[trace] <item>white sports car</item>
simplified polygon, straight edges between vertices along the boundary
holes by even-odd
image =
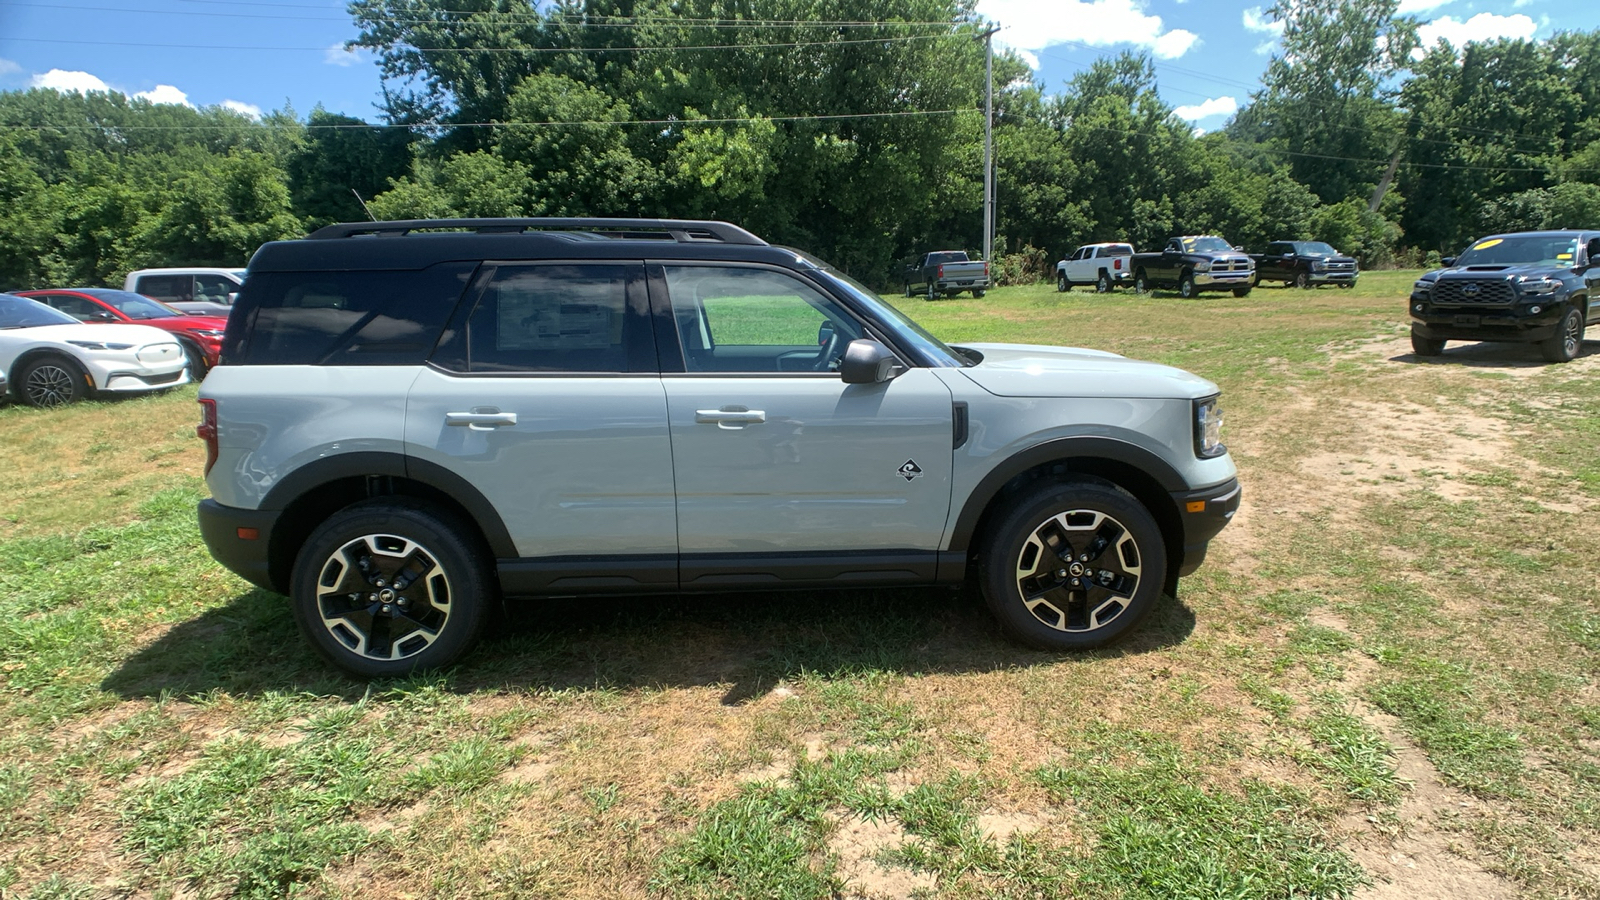
[[[143,325],[88,325],[37,301],[0,293],[0,372],[16,397],[33,406],[46,407],[60,406],[94,394],[135,393],[166,389],[190,383],[185,352],[169,332]]]

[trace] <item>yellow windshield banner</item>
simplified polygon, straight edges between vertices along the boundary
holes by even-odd
[[[1483,241],[1475,245],[1470,249],[1474,250],[1481,250],[1493,247],[1502,243],[1502,239],[1495,238]]]

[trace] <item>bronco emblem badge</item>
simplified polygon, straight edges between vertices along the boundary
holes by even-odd
[[[908,482],[915,478],[924,474],[922,469],[916,464],[914,460],[908,460],[896,471],[899,475],[905,478]]]

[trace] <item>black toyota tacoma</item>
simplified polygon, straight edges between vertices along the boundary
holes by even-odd
[[[1414,283],[1410,298],[1411,342],[1417,356],[1438,356],[1449,340],[1492,341],[1538,343],[1545,358],[1553,362],[1568,362],[1579,354],[1586,326],[1600,316],[1590,299],[1600,292],[1600,231],[1565,230],[1494,235],[1474,242],[1460,257],[1443,259],[1446,268],[1425,274]]]

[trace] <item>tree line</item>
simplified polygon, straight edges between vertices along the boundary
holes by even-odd
[[[969,0],[565,0],[352,0],[348,10],[383,72],[381,118],[373,123],[316,108],[303,118],[287,108],[254,120],[224,109],[158,105],[114,93],[66,94],[40,89],[0,93],[0,289],[118,282],[126,270],[157,265],[242,265],[261,242],[299,235],[332,221],[463,216],[631,216],[729,219],[775,242],[804,248],[873,283],[892,285],[901,260],[924,249],[981,246],[984,23]],[[1136,52],[1101,58],[1051,94],[1014,53],[995,57],[996,263],[1011,280],[1037,276],[1078,243],[1115,240],[1156,248],[1169,234],[1216,233],[1252,248],[1286,237],[1326,240],[1371,266],[1419,265],[1486,232],[1545,227],[1595,227],[1600,213],[1600,32],[1558,34],[1547,40],[1418,47],[1416,22],[1398,15],[1399,0],[1280,0],[1267,14],[1285,27],[1260,89],[1222,130],[1199,135],[1160,98],[1152,59]]]

